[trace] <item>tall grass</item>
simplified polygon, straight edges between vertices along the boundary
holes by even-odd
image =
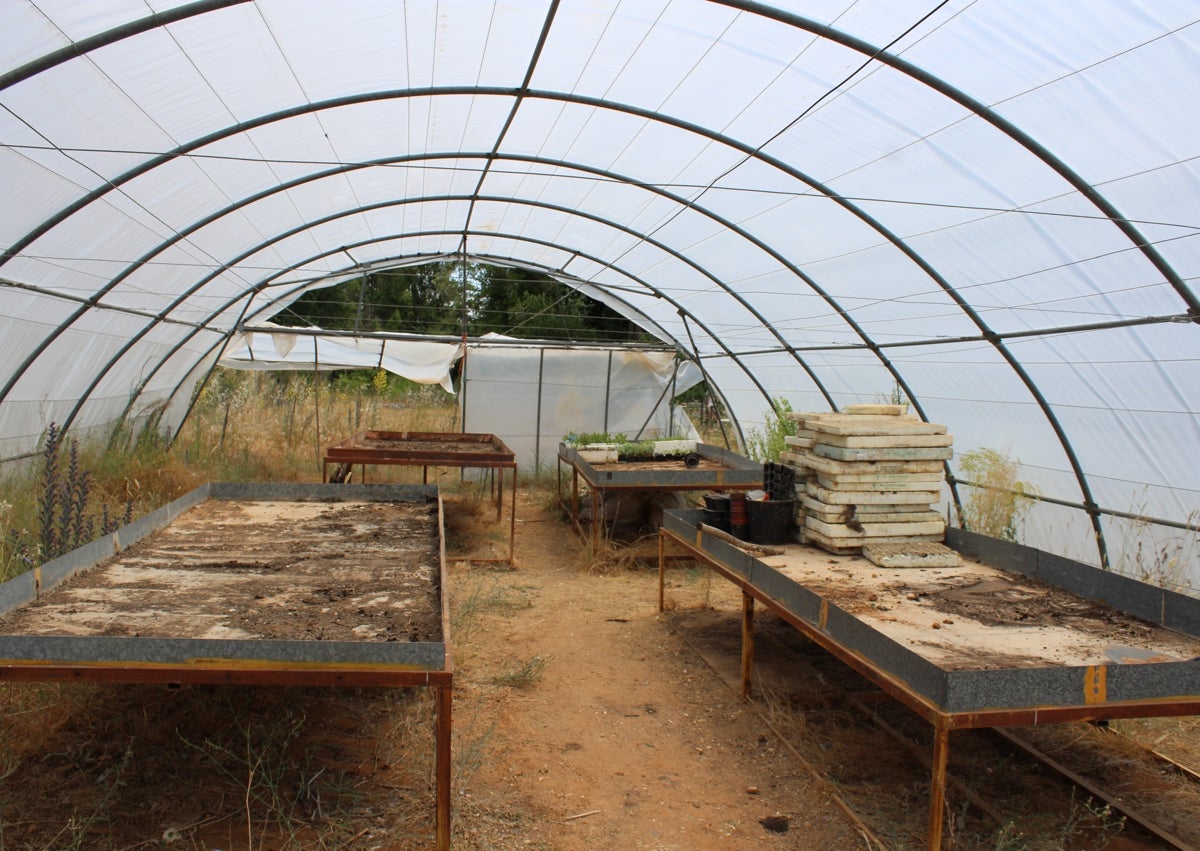
[[[63,551],[48,544],[66,538],[72,546],[84,542],[87,520],[92,519],[92,532],[141,516],[209,481],[321,481],[323,449],[362,430],[454,431],[457,427],[455,398],[438,387],[425,387],[371,371],[315,377],[308,373],[269,373],[217,370],[202,390],[185,424],[172,436],[153,425],[135,435],[119,427],[105,439],[75,440],[48,427],[38,463],[0,472],[0,581],[5,581]],[[420,469],[377,467],[371,470],[371,481],[419,481]],[[62,535],[64,517],[69,535]]]

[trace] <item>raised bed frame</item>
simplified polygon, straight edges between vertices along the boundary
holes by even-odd
[[[492,490],[495,500],[497,522],[502,518],[505,470],[512,471],[512,487],[508,554],[501,559],[472,559],[481,562],[503,561],[511,565],[514,561],[517,483],[518,467],[514,452],[493,434],[366,430],[325,449],[322,468],[323,481],[329,481],[329,465],[361,466],[362,481],[366,482],[366,466],[373,465],[422,466],[422,482],[427,484],[429,467],[480,468],[492,471]]]
[[[440,641],[332,641],[139,637],[135,636],[0,634],[0,681],[86,681],[116,683],[215,684],[286,686],[385,687],[426,686],[434,691],[436,847],[441,851],[450,849],[450,763],[453,669],[450,647],[447,581],[441,501],[436,486],[395,485],[355,486],[288,484],[210,484],[203,486],[123,528],[0,585],[0,615],[54,592],[56,586],[78,573],[99,566],[130,545],[161,530],[205,500],[335,502],[417,502],[437,504]]]
[[[702,562],[741,588],[743,597],[742,646],[742,689],[748,696],[752,687],[754,607],[756,601],[933,725],[934,735],[928,838],[930,851],[941,847],[950,730],[1085,720],[1200,715],[1200,659],[1123,664],[1005,667],[1002,662],[987,669],[953,670],[941,667],[750,554],[699,529],[705,515],[700,510],[666,511],[659,538],[659,611],[664,609],[664,580],[668,546]],[[1041,581],[1173,631],[1200,638],[1200,600],[1029,548],[949,528],[946,543],[986,565]],[[879,571],[864,562],[864,569]]]
[[[610,492],[696,491],[708,490],[729,491],[744,491],[763,488],[763,464],[720,447],[698,443],[694,452],[709,464],[695,468],[686,468],[681,457],[677,468],[663,469],[661,462],[619,462],[594,465],[585,460],[576,449],[564,443],[559,446],[556,482],[558,500],[579,533],[584,535],[581,513],[581,481],[590,491],[592,510],[591,534],[593,547],[598,546],[604,524],[600,516],[603,497]],[[569,499],[562,492],[563,464],[570,466],[572,483]]]

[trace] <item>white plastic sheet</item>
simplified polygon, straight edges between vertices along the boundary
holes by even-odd
[[[541,471],[554,465],[560,440],[569,433],[603,432],[624,434],[631,439],[665,438],[671,436],[696,437],[696,430],[684,411],[671,403],[673,397],[699,382],[700,376],[693,364],[678,365],[673,352],[624,350],[616,347],[566,348],[503,344],[490,346],[486,341],[468,348],[465,379],[460,396],[465,431],[497,434],[516,454],[522,468]]]
[[[260,326],[242,333],[242,342],[225,353],[219,361],[221,366],[249,370],[382,369],[417,383],[438,385],[450,393],[455,392],[450,369],[461,356],[463,349],[460,344],[424,340],[322,335],[317,330],[301,334],[291,331]]]
[[[246,4],[12,1],[0,7],[0,177],[6,193],[0,208],[0,450],[5,458],[31,451],[51,420],[86,429],[162,408],[175,426],[190,387],[242,323],[261,323],[304,290],[375,268],[462,257],[544,270],[623,311],[651,333],[702,358],[743,433],[762,426],[771,399],[788,398],[796,409],[822,409],[902,391],[931,419],[950,425],[960,449],[1013,447],[1025,478],[1063,505],[1032,525],[1030,541],[1050,548],[1063,511],[1092,543],[1125,523],[1113,512],[1089,517],[1083,506],[1189,524],[1200,506],[1200,298],[1200,62],[1195,0],[1091,0],[1087,3],[849,0],[755,4],[698,0],[607,0],[553,5],[546,1],[259,0]]]

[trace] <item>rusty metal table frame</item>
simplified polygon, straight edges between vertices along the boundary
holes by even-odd
[[[370,658],[305,658],[304,646],[317,644],[326,650],[332,642],[187,639],[141,639],[136,637],[0,635],[0,682],[89,682],[115,684],[222,685],[348,687],[428,687],[434,692],[434,721],[435,845],[438,851],[451,851],[451,766],[453,666],[449,633],[450,624],[442,504],[436,486],[377,486],[356,489],[352,495],[336,485],[210,483],[115,532],[0,585],[0,614],[49,592],[63,580],[110,557],[136,541],[169,525],[177,516],[206,499],[255,500],[387,501],[420,498],[437,501],[442,642],[414,644],[415,652],[407,654],[403,643],[391,642],[386,650],[397,658],[381,661]],[[277,658],[263,658],[268,644],[283,651]]]
[[[512,480],[508,551],[507,556],[494,559],[476,558],[471,561],[514,564],[518,466],[514,453],[496,435],[481,433],[455,433],[366,430],[324,450],[321,479],[327,483],[329,465],[361,465],[363,483],[366,481],[366,465],[422,466],[422,483],[427,484],[429,467],[477,468],[491,470],[491,491],[495,498],[497,522],[502,520],[505,470],[512,470]],[[364,446],[365,441],[378,441],[394,444],[386,448]],[[413,443],[442,444],[439,449],[416,449]],[[471,446],[465,451],[453,449],[454,444]]]
[[[556,493],[558,501],[581,537],[586,537],[580,517],[580,481],[584,482],[590,491],[592,504],[591,540],[593,551],[599,546],[603,524],[601,510],[604,494],[611,492],[697,491],[745,491],[763,488],[763,464],[720,447],[697,443],[696,454],[720,466],[704,469],[689,469],[680,464],[679,469],[667,470],[659,468],[648,469],[635,462],[628,463],[624,469],[609,469],[614,466],[622,466],[620,462],[599,468],[584,460],[578,450],[560,443],[557,460]],[[571,500],[567,502],[562,492],[563,464],[569,465],[572,472]]]
[[[696,529],[703,512],[675,510],[659,532],[658,611],[664,611],[665,571],[669,543],[742,589],[742,694],[748,698],[753,686],[754,616],[757,602],[932,725],[934,733],[927,846],[930,851],[938,851],[942,845],[949,738],[951,730],[1129,718],[1200,715],[1200,659],[1155,664],[1161,671],[1148,670],[1153,666],[1095,665],[1052,672],[1060,681],[1065,677],[1076,686],[1076,699],[1025,705],[980,705],[960,710],[949,709],[928,695],[906,675],[897,674],[895,660],[873,655],[869,640],[862,640],[863,629],[853,642],[835,634],[834,624],[844,625],[857,619],[809,591],[804,592],[818,601],[816,610],[803,613],[782,599],[787,584],[802,587],[751,556]],[[1145,618],[1195,635],[1200,621],[1200,601],[1080,564],[1086,571],[1105,574],[1100,580],[1089,572],[1074,591],[1107,583],[1108,598],[1127,592],[1140,596],[1135,614],[1144,617],[1158,606],[1162,616]],[[999,547],[1018,561],[1001,567],[1034,576],[1038,573],[1036,550],[1005,543]],[[1146,695],[1125,700],[1118,697],[1141,673],[1152,679]],[[947,531],[966,552],[983,538],[960,530]],[[1006,687],[1020,693],[1022,671],[1010,669],[995,676],[1014,675]],[[1067,559],[1041,554],[1055,569]],[[1038,690],[1046,690],[1046,677],[1039,675]],[[1154,693],[1161,679],[1167,693]],[[1034,570],[1022,570],[1032,558]],[[1192,629],[1181,629],[1185,621]]]

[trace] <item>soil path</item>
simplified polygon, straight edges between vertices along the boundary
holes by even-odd
[[[650,567],[593,569],[582,545],[550,511],[524,497],[518,506],[517,569],[495,570],[456,562],[451,577],[456,659],[456,847],[586,849],[862,848],[866,845],[821,786],[781,745],[755,709],[740,699],[671,626],[674,615],[656,612],[657,572]],[[698,574],[684,575],[670,597],[679,607],[699,608],[723,591]]]

